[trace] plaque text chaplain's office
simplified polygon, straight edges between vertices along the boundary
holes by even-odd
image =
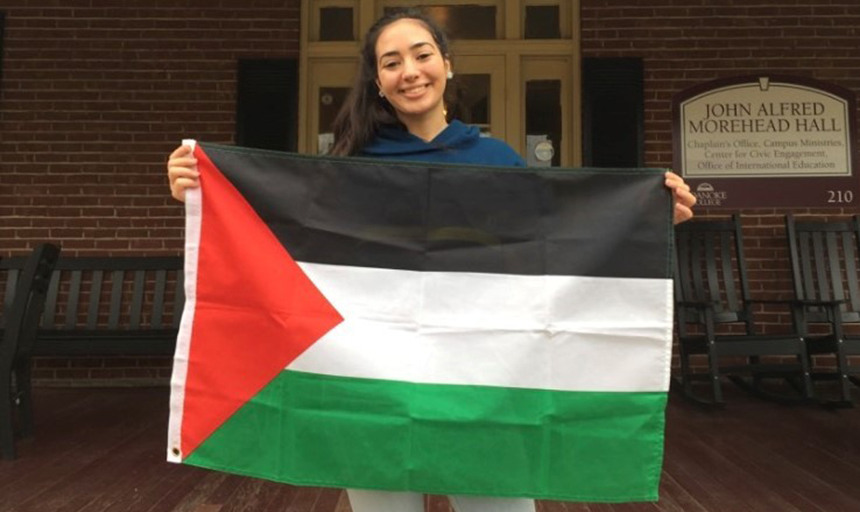
[[[853,207],[860,203],[855,97],[852,91],[830,84],[807,78],[769,75],[726,78],[702,84],[680,92],[673,99],[673,131],[674,169],[686,179],[697,196],[700,206],[736,208],[785,207]]]

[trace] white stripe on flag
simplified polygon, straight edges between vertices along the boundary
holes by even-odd
[[[345,319],[286,368],[290,370],[341,376],[424,383],[497,386],[575,391],[668,391],[672,332],[671,280],[558,276],[533,276],[469,273],[424,272],[300,263],[302,269]]]

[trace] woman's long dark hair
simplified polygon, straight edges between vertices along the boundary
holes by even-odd
[[[434,39],[435,43],[443,57],[450,60],[449,41],[447,36],[438,24],[422,11],[413,8],[392,11],[378,20],[368,31],[364,39],[360,55],[360,66],[352,89],[333,124],[334,144],[329,154],[340,156],[347,156],[359,154],[365,146],[373,140],[382,126],[391,125],[406,129],[397,117],[395,110],[385,98],[379,96],[379,89],[376,83],[377,71],[376,44],[381,33],[386,27],[396,21],[404,19],[413,19],[423,23]],[[450,105],[449,99],[453,100],[454,88],[446,87],[443,101]]]

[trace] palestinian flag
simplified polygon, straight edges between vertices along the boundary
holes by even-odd
[[[671,201],[660,170],[539,170],[312,157],[204,144],[196,147],[202,187],[187,196],[186,303],[175,361],[168,446],[171,461],[301,485],[611,502],[656,500],[662,462],[664,415],[669,379],[672,321],[670,266]]]

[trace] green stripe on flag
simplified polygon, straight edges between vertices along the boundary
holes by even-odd
[[[656,501],[662,461],[666,392],[576,392],[478,386],[436,385],[338,377],[285,370],[184,460],[190,464],[301,485],[424,491],[430,493],[511,496],[598,502]]]

